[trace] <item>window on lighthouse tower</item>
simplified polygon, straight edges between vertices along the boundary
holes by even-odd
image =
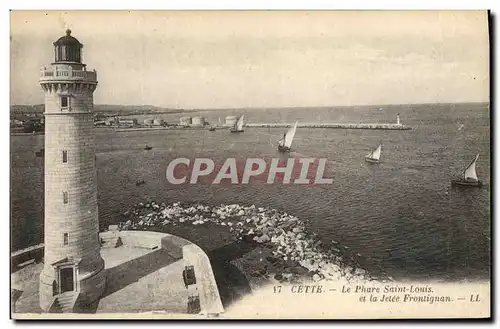
[[[69,100],[68,96],[61,96],[60,103],[61,101],[61,108],[68,108],[69,106]]]

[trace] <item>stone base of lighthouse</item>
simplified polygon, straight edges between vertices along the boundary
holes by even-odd
[[[77,312],[81,309],[85,309],[99,300],[103,293],[106,285],[106,274],[104,261],[99,254],[95,256],[85,259],[64,258],[52,264],[45,264],[40,276],[39,295],[41,309],[45,312]]]

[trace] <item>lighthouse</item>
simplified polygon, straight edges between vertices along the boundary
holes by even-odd
[[[397,125],[401,125],[400,120],[400,115],[398,112],[397,117]]]
[[[88,70],[82,62],[82,44],[67,30],[65,35],[54,42],[54,62],[41,69],[39,82],[45,93],[45,189],[44,266],[40,276],[39,295],[41,309],[46,312],[76,312],[79,305],[89,305],[99,300],[105,287],[105,277],[104,262],[100,254],[100,248],[97,194],[97,178],[95,158],[95,147],[93,131],[93,94],[97,86],[97,74],[95,70]]]

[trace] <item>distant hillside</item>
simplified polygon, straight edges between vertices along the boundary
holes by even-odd
[[[94,107],[94,112],[121,112],[119,111],[127,112],[148,111],[152,112],[163,111],[170,111],[170,109],[157,107],[156,106],[148,105],[119,105],[99,104],[95,104]]]
[[[44,104],[38,104],[36,105],[12,105],[10,106],[10,110],[11,114],[20,113],[20,112],[27,113],[43,113],[44,111]]]
[[[99,104],[95,104],[94,107],[94,112],[97,113],[112,115],[129,115],[138,114],[161,113],[177,113],[184,112],[184,110],[163,108],[150,105],[121,105]],[[16,114],[27,113],[43,113],[45,108],[44,104],[39,104],[35,105],[10,105],[11,116],[15,116]]]
[[[150,105],[120,105],[98,104],[94,104],[94,111],[102,111],[100,112],[109,111],[129,111],[142,110],[153,111],[164,110],[168,110],[170,109],[162,108]],[[11,105],[11,111],[17,112],[20,111],[22,112],[27,111],[44,112],[44,104],[37,104],[35,105]]]

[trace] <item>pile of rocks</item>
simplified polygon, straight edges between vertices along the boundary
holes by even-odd
[[[318,236],[307,231],[305,222],[292,215],[272,209],[268,209],[252,206],[247,207],[235,204],[215,206],[198,205],[182,206],[179,202],[168,205],[152,201],[147,203],[139,203],[130,210],[124,213],[124,218],[120,226],[125,230],[142,230],[157,226],[189,224],[196,225],[213,224],[225,227],[239,238],[262,246],[271,251],[272,256],[266,257],[273,262],[286,262],[293,271],[285,271],[274,276],[278,281],[297,281],[299,275],[303,276],[305,272],[308,279],[312,278],[314,281],[329,280],[361,281],[376,280],[372,276],[355,264],[353,257],[362,255],[350,253],[347,247],[340,246],[334,241],[328,246],[323,246]],[[306,271],[297,271],[295,267],[301,267]]]

